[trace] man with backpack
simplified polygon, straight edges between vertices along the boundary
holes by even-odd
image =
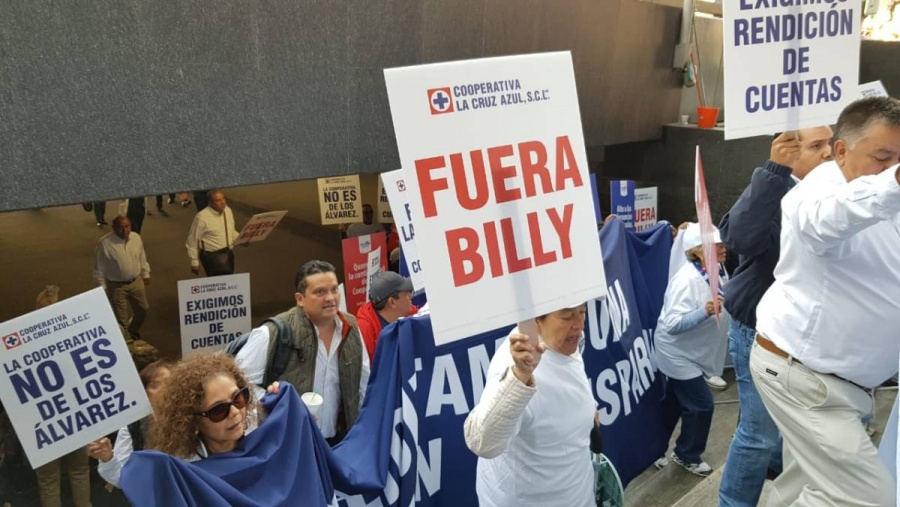
[[[369,359],[355,317],[338,309],[341,296],[334,265],[315,259],[304,264],[295,277],[295,307],[267,320],[248,334],[245,340],[236,341],[228,348],[251,382],[263,388],[276,380],[289,381],[299,393],[316,392],[322,396],[323,402],[317,417],[317,425],[331,446],[341,441],[356,420],[363,401],[370,371]]]

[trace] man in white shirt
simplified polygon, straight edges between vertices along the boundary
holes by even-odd
[[[275,378],[266,379],[266,373],[271,365],[275,341],[279,339],[277,326],[267,323],[251,331],[246,343],[234,358],[252,383],[264,388],[266,383],[276,380],[289,381],[299,393],[314,392],[323,396],[323,403],[318,412],[317,425],[330,445],[335,445],[343,438],[355,422],[363,402],[370,371],[370,363],[355,317],[338,309],[341,295],[334,266],[327,262],[315,260],[304,264],[295,277],[295,307],[274,317],[282,320],[290,331],[293,347],[292,354],[283,373]]]
[[[197,213],[191,226],[186,242],[186,246],[191,264],[191,270],[195,275],[199,273],[199,268],[202,263],[206,276],[214,276],[230,274],[234,273],[234,262],[233,243],[239,234],[235,227],[235,220],[231,209],[228,205],[224,193],[218,190],[212,190],[208,193],[209,199],[209,206],[204,208]]]
[[[112,222],[113,232],[105,235],[100,239],[96,248],[93,275],[100,285],[104,287],[118,322],[128,343],[140,337],[139,330],[145,319],[149,307],[145,286],[150,284],[150,269],[140,235],[131,231],[131,222],[127,217],[119,215]]]
[[[750,370],[763,401],[784,438],[784,471],[775,481],[769,505],[821,506],[830,505],[895,506],[896,485],[878,455],[860,419],[873,412],[873,399],[865,389],[877,386],[897,372],[900,343],[896,332],[900,325],[900,192],[900,101],[889,98],[868,98],[850,104],[841,114],[835,130],[834,160],[820,165],[782,199],[781,257],[774,271],[775,281],[757,307],[757,337],[751,353]]]
[[[371,205],[367,204],[362,205],[363,222],[355,223],[350,225],[347,230],[347,237],[349,238],[372,234],[379,232],[385,232],[384,226],[374,221],[374,211]]]

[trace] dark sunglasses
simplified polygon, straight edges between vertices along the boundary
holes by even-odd
[[[212,422],[217,423],[226,419],[230,412],[232,405],[238,409],[242,409],[247,406],[249,399],[249,386],[245,386],[236,392],[233,396],[231,402],[221,402],[217,403],[207,410],[199,413],[200,416],[208,418]]]

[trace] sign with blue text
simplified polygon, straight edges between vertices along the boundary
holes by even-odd
[[[230,343],[251,330],[251,294],[249,273],[236,274],[178,281],[179,315],[183,358],[197,353],[223,350]]]
[[[725,81],[725,140],[833,124],[844,106],[858,98],[860,45],[861,0],[832,0],[813,2],[806,0],[731,0],[723,2]]]
[[[151,413],[149,402],[119,327],[102,287],[90,291],[0,324],[2,374],[0,378],[0,397],[32,467],[36,468],[83,446]]]
[[[429,297],[434,338],[440,345],[606,295],[606,285],[602,265],[595,264],[600,253],[571,53],[561,52],[442,63],[385,70],[385,79],[411,213],[416,229],[418,254],[426,268],[423,273]],[[473,308],[479,308],[478,318],[458,318]]]
[[[409,201],[407,197],[407,188],[405,184],[403,170],[398,170],[382,173],[380,179],[383,183],[384,190],[389,200],[391,209],[397,210],[394,221],[401,244],[404,260],[409,271],[409,277],[416,292],[422,291],[425,287],[424,279],[415,238],[415,228],[413,224]]]

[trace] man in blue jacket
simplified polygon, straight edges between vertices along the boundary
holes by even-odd
[[[805,176],[820,164],[832,158],[831,142],[832,132],[827,126],[782,133],[773,140],[769,161],[753,171],[750,183],[718,226],[727,250],[738,253],[740,263],[729,283],[724,286],[725,306],[732,318],[729,331],[729,349],[735,369],[740,405],[740,418],[728,455],[720,487],[719,507],[756,506],[769,469],[776,473],[781,471],[781,440],[776,426],[769,415],[752,380],[749,368],[750,351],[756,334],[756,311],[759,301],[774,281],[773,271],[779,259],[781,223],[781,199]]]

